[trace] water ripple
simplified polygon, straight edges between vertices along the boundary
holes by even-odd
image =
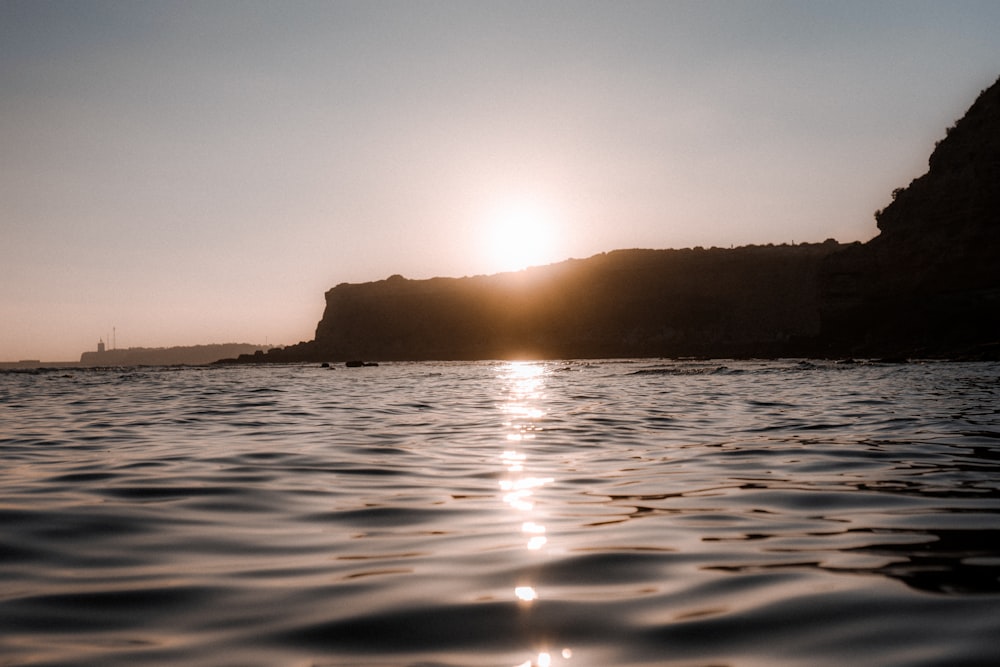
[[[1000,365],[630,360],[584,362],[385,364],[362,372],[306,366],[102,369],[0,375],[0,664],[455,666],[471,667],[697,665],[996,665],[1000,659],[994,640],[1000,626]]]

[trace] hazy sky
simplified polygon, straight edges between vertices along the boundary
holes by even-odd
[[[869,239],[876,233],[872,212],[888,203],[891,191],[923,173],[934,143],[1000,73],[1000,1],[695,2],[419,2],[186,2],[0,1],[0,359],[74,360],[115,329],[118,348],[226,342],[290,343],[311,339],[324,306],[323,292],[338,283],[376,280],[398,273],[411,278],[475,275],[625,248]]]

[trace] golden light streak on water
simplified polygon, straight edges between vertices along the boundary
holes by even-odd
[[[546,416],[546,411],[538,407],[537,403],[543,395],[545,374],[545,365],[536,363],[519,362],[500,367],[500,376],[509,382],[509,398],[500,408],[510,419],[503,424],[509,431],[505,437],[506,441],[520,443],[522,448],[504,450],[499,458],[509,477],[499,481],[503,502],[519,513],[535,513],[534,494],[538,489],[555,481],[553,476],[528,474],[530,448],[537,436],[543,432],[536,422]],[[522,521],[521,532],[528,537],[526,547],[529,552],[540,552],[549,542],[546,526],[536,516]],[[515,587],[514,594],[520,603],[532,603],[539,599],[539,593],[533,585],[523,584]],[[551,667],[553,663],[553,654],[543,649],[532,659],[527,660],[516,667]],[[572,655],[572,651],[565,647],[557,656],[568,660]]]

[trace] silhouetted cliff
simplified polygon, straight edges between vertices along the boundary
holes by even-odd
[[[513,273],[455,279],[408,280],[399,276],[372,283],[339,285],[326,293],[326,308],[314,340],[243,361],[306,361],[360,359],[391,360],[672,356],[774,356],[792,350],[805,354],[806,344],[820,333],[820,314],[815,296],[821,259],[845,247],[832,240],[823,243],[792,246],[750,246],[733,249],[622,250]]]
[[[836,242],[812,245],[702,250],[623,250],[511,274],[459,279],[408,280],[398,277],[367,285],[340,285],[327,293],[327,309],[316,331],[315,350],[328,358],[417,359],[473,359],[519,357],[597,357],[771,354],[801,338],[817,335],[820,326],[814,295],[819,259],[840,247]]]
[[[751,246],[733,249],[622,250],[510,274],[454,279],[409,280],[398,276],[369,284],[340,284],[326,293],[326,308],[313,340],[241,361],[274,361],[474,359],[525,357],[554,358],[666,356],[948,356],[997,354],[1000,271],[995,257],[1000,222],[1000,80],[983,94],[933,151],[928,173],[892,193],[893,202],[876,214],[880,235],[866,244],[841,245],[835,241],[794,246]]]
[[[825,344],[835,353],[910,356],[996,355],[995,345],[1000,341],[1000,265],[997,255],[1000,239],[1000,80],[982,93],[963,118],[952,127],[930,156],[928,172],[892,193],[891,203],[875,214],[880,234],[868,243],[830,257],[823,264],[820,296]]]

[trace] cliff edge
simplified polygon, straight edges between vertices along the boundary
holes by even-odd
[[[1000,79],[982,94],[932,151],[928,172],[892,193],[892,201],[875,215],[880,234],[866,244],[815,243],[792,246],[749,246],[733,249],[621,250],[510,274],[452,279],[408,280],[398,275],[374,283],[338,285],[326,293],[326,308],[313,340],[240,361],[333,361],[351,359],[412,360],[682,356],[726,357],[857,356],[996,358],[1000,349],[1000,270],[996,255],[1000,233]]]
[[[928,172],[893,192],[887,207],[874,213],[880,233],[868,243],[830,257],[824,263],[819,297],[822,313],[824,342],[829,350],[849,354],[890,354],[912,356],[995,356],[1000,334],[1000,263],[996,257],[1000,239],[1000,79],[978,97],[966,114],[951,127],[930,156]]]

